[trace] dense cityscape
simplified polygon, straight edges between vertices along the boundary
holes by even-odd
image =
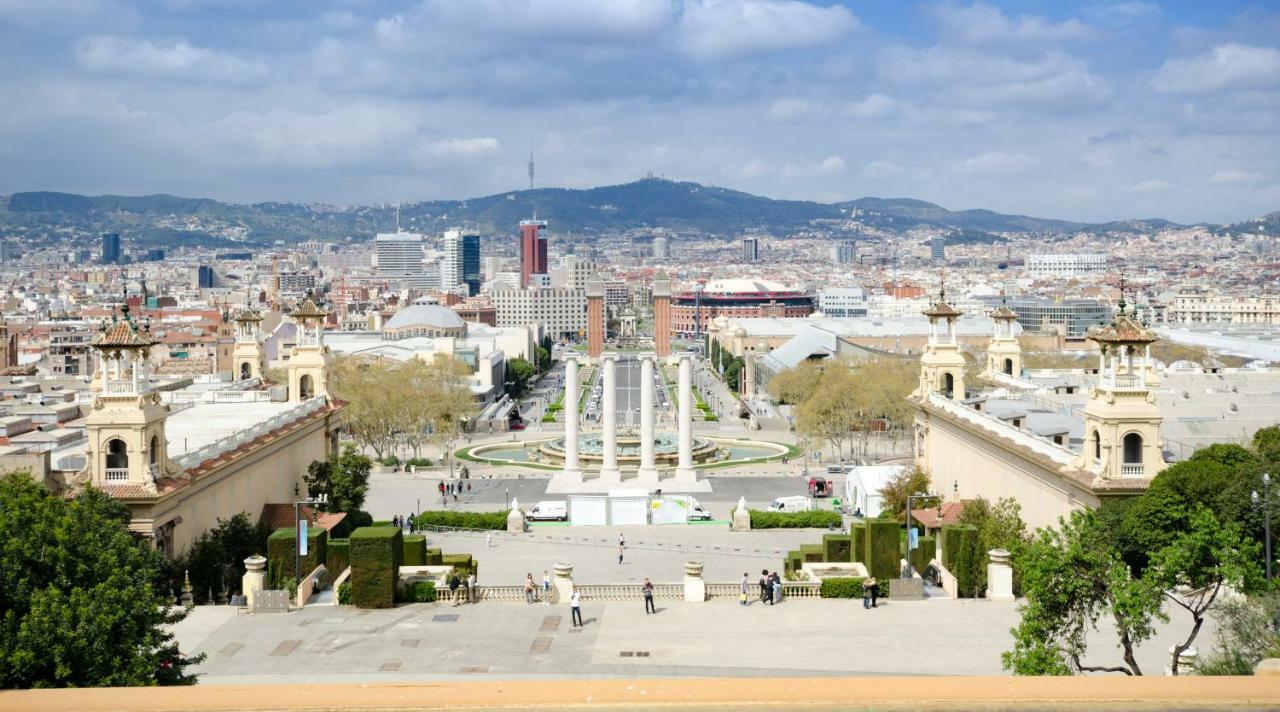
[[[1280,705],[1280,213],[1274,116],[1196,147],[1212,191],[1234,191],[1221,205],[1183,200],[1185,178],[1137,181],[1099,156],[1131,136],[1086,140],[1091,167],[1131,185],[1093,194],[1066,179],[1057,203],[1021,183],[1076,170],[1051,138],[1036,156],[988,151],[941,169],[912,170],[875,159],[858,178],[834,155],[807,167],[772,160],[777,170],[699,172],[693,143],[597,171],[606,158],[565,148],[620,140],[594,127],[570,142],[563,133],[517,127],[528,139],[445,139],[410,148],[428,183],[386,183],[385,155],[287,173],[299,180],[276,191],[255,179],[221,190],[188,154],[194,183],[162,169],[113,183],[94,168],[62,178],[26,164],[48,149],[0,124],[0,156],[13,144],[16,170],[0,178],[0,709],[1250,708]],[[982,57],[1023,58],[1038,43],[1155,43],[1153,27],[1209,21],[1179,4],[1103,3],[1041,11],[943,2],[919,10],[941,29],[931,58],[986,72]],[[652,4],[669,38],[634,40],[639,15],[608,15],[633,40],[711,67],[699,76],[753,82],[731,69],[752,52],[705,24],[792,32],[798,69],[804,52],[903,20],[845,4],[752,0]],[[1234,6],[1207,55],[1171,55],[1142,75],[1151,93],[1276,102],[1280,52],[1274,8]],[[126,53],[124,35],[88,34],[73,43],[80,71],[159,87],[197,66],[193,78],[248,92],[274,71],[268,57],[180,44],[161,74],[113,63],[151,61],[165,41]],[[602,10],[589,4],[495,3],[491,13],[410,3],[376,22],[377,53],[336,70],[366,79],[393,59],[406,62],[434,21],[461,33]],[[841,108],[842,122],[893,114],[914,127],[926,101],[875,93]],[[63,25],[32,6],[0,4],[0,36]],[[925,81],[908,75],[927,59],[885,45],[879,87]],[[161,29],[223,11],[126,6],[137,24]],[[798,126],[826,97],[767,104],[770,123]],[[333,8],[318,20],[331,49],[364,19]],[[372,170],[344,199],[311,173]],[[581,41],[589,64],[631,52]],[[311,23],[282,9],[258,29]],[[174,697],[150,696],[133,688],[200,686]],[[1187,47],[1209,42],[1182,26],[1168,31]],[[303,151],[327,151],[323,127]],[[53,698],[38,688],[93,688]]]

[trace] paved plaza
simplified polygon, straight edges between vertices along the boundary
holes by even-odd
[[[209,655],[199,669],[203,685],[344,682],[406,682],[470,678],[522,678],[671,676],[922,675],[1001,675],[1000,652],[1010,647],[1009,629],[1018,623],[1015,605],[981,600],[890,601],[866,611],[857,600],[792,599],[778,606],[740,606],[733,600],[692,603],[660,601],[657,615],[646,615],[639,597],[633,602],[583,602],[584,628],[571,628],[568,607],[560,605],[488,602],[474,605],[414,604],[379,611],[322,605],[287,614],[241,616],[228,607],[200,607],[176,629],[183,652]],[[1169,626],[1163,626],[1157,638],[1141,648],[1138,660],[1147,674],[1162,674],[1166,650],[1174,641]],[[1109,630],[1104,620],[1091,661],[1115,661]],[[1213,638],[1212,626],[1201,632],[1202,645]],[[1174,614],[1179,634],[1187,628],[1186,621]]]

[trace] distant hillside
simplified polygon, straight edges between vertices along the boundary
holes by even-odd
[[[588,235],[650,226],[731,236],[749,228],[762,228],[781,235],[811,227],[840,231],[850,221],[898,233],[918,228],[943,230],[950,244],[1003,241],[998,233],[1068,234],[1080,231],[1150,231],[1174,225],[1162,219],[1130,220],[1095,225],[975,209],[954,211],[916,199],[867,197],[834,204],[773,199],[725,188],[657,179],[646,179],[624,184],[577,190],[553,188],[515,191],[465,200],[420,202],[402,206],[400,220],[405,229],[433,232],[457,225],[473,226],[485,234],[511,234],[519,221],[535,215],[550,222],[554,232]],[[0,234],[35,234],[53,228],[89,233],[118,231],[136,242],[162,244],[253,244],[290,243],[311,239],[326,240],[367,239],[377,232],[395,229],[395,209],[389,206],[340,207],[272,202],[245,205],[167,195],[90,197],[59,192],[26,192],[0,198]],[[1274,214],[1223,229],[1280,231],[1280,217]]]

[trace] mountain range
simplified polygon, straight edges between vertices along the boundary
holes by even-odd
[[[836,203],[774,199],[714,186],[649,178],[629,183],[588,189],[547,188],[515,191],[466,200],[426,201],[399,206],[371,206],[341,207],[278,202],[239,204],[166,195],[137,196],[90,196],[53,192],[24,192],[0,197],[0,233],[33,235],[50,228],[71,228],[86,232],[119,232],[142,244],[268,244],[279,241],[367,239],[375,233],[395,230],[397,218],[405,229],[432,232],[460,225],[488,234],[512,233],[519,221],[533,216],[548,221],[554,232],[587,235],[649,227],[730,236],[752,228],[783,234],[806,229],[825,229],[834,233],[857,232],[852,222],[896,233],[923,227],[947,232],[948,242],[1001,241],[1001,233],[1063,235],[1081,232],[1146,232],[1178,225],[1158,218],[1095,224],[1000,213],[979,209],[953,211],[920,199],[867,197]],[[1280,234],[1280,212],[1237,225],[1253,233]],[[1212,226],[1229,231],[1237,226]]]

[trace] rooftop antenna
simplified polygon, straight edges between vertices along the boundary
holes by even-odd
[[[400,217],[400,205],[397,201],[395,208],[396,232],[398,233],[402,232],[401,228]]]
[[[533,152],[533,143],[531,138],[530,141],[530,152],[528,166],[529,188],[531,192],[534,188],[534,182],[535,168]]]

